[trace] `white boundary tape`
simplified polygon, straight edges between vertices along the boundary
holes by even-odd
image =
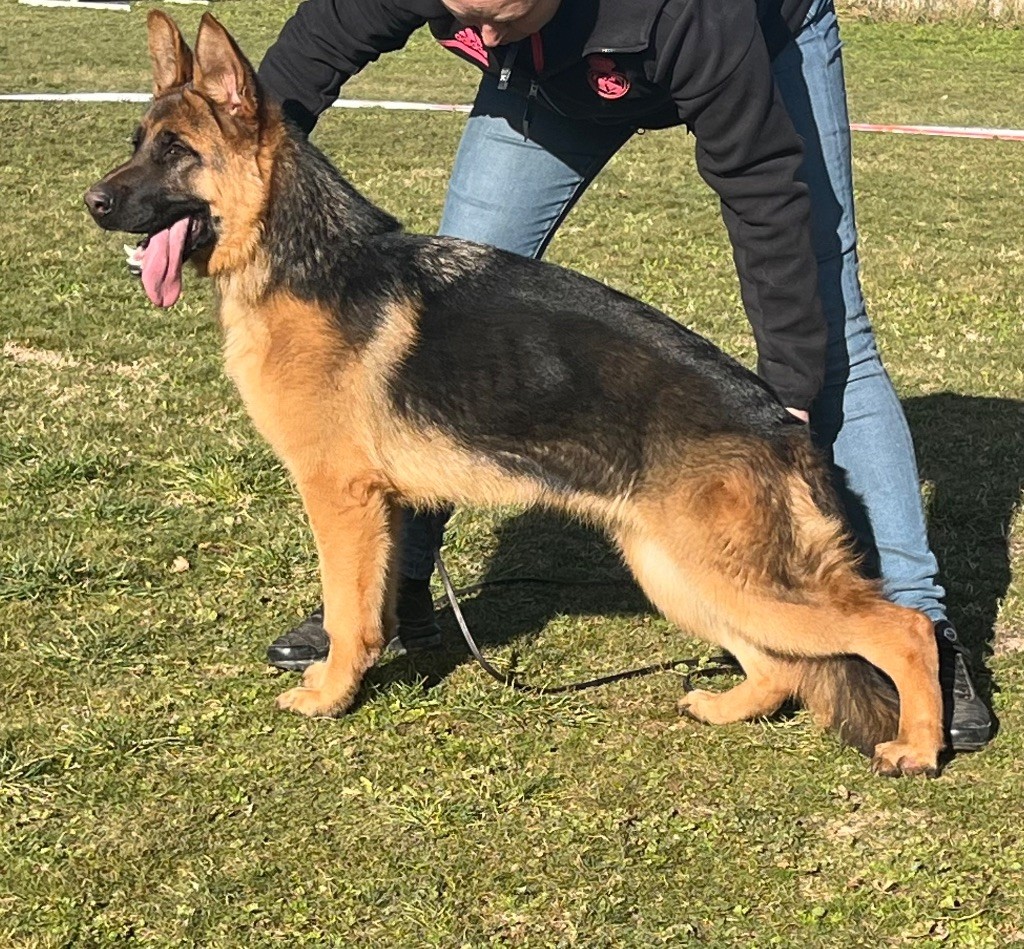
[[[150,101],[152,97],[149,93],[104,93],[100,92],[92,93],[85,92],[81,93],[34,93],[4,94],[0,95],[0,101],[23,102],[134,102],[142,103]]]
[[[41,7],[62,7],[109,10],[119,10],[125,12],[130,12],[130,5],[126,2],[102,2],[102,0],[19,0],[20,4]]]
[[[112,2],[112,0],[75,0],[18,0],[19,4],[40,7],[57,7],[110,10],[118,10],[130,13],[130,3],[126,0],[119,2]],[[166,0],[164,2],[182,4],[208,5],[209,0]]]
[[[855,131],[1011,141],[1024,141],[1024,129],[919,125],[897,125],[858,123],[851,123],[851,129]],[[0,102],[132,102],[143,103],[152,99],[149,93],[115,92],[80,92],[76,93],[20,93],[0,94]],[[415,111],[433,111],[467,113],[471,110],[471,105],[447,103],[430,103],[405,101],[353,99],[338,99],[333,104],[333,108],[378,108],[388,110]],[[33,2],[60,2],[60,0],[33,0]]]
[[[31,102],[144,103],[150,101],[152,97],[149,93],[119,92],[81,92],[77,93],[22,93],[0,94],[0,102]],[[380,108],[388,110],[435,111],[468,113],[471,109],[470,105],[377,100],[347,99],[338,99],[332,105],[336,108]]]
[[[331,106],[335,108],[380,108],[390,110],[434,111],[468,113],[471,111],[472,106],[461,104],[429,103],[395,101],[348,99],[337,99]]]

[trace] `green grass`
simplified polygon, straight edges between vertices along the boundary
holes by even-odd
[[[666,674],[554,699],[508,693],[471,664],[446,613],[446,651],[425,663],[393,658],[374,669],[358,709],[340,721],[307,721],[273,712],[272,697],[293,680],[267,673],[263,648],[319,599],[312,545],[288,478],[256,436],[221,369],[210,287],[192,278],[172,311],[155,311],[121,266],[120,240],[92,226],[80,202],[85,187],[124,156],[137,106],[0,105],[0,328],[0,689],[0,946],[152,945],[525,946],[1004,946],[1024,941],[1024,740],[1024,528],[1017,514],[1024,460],[1024,254],[1020,245],[1024,145],[858,135],[855,140],[865,285],[882,347],[916,435],[933,534],[954,614],[985,669],[1003,729],[989,750],[956,759],[938,782],[874,780],[861,757],[814,730],[805,715],[714,730],[674,718],[679,676]],[[511,511],[459,511],[448,541],[448,561],[459,583],[523,573],[608,579],[607,586],[489,586],[467,599],[465,612],[489,651],[537,681],[565,681],[674,657],[710,654],[649,611],[600,537],[549,517]],[[686,136],[672,132],[641,136],[610,165],[559,234],[550,256],[660,305],[750,364],[754,346],[740,314],[729,250],[712,198],[695,174]],[[845,34],[855,119],[1023,125],[1018,32],[853,23]],[[0,90],[146,88],[142,4],[128,15],[34,10],[2,0]],[[435,228],[461,116],[334,111],[322,121],[316,139],[362,189],[418,231]],[[466,100],[474,76],[420,40],[352,85],[351,95]],[[255,54],[270,41],[289,4],[220,3],[215,9]],[[168,8],[193,24],[195,8]]]

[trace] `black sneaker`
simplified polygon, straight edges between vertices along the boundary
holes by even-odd
[[[399,654],[424,652],[441,647],[441,633],[434,616],[433,601],[429,581],[403,579],[400,585],[397,607],[399,634],[385,646],[388,650]],[[326,660],[329,650],[329,640],[323,626],[323,608],[322,603],[297,626],[274,641],[267,649],[267,660],[270,665],[285,671],[301,672],[314,662]]]
[[[267,660],[269,664],[284,671],[301,672],[315,662],[326,659],[329,649],[329,641],[323,626],[323,606],[321,603],[313,612],[294,628],[277,639],[267,648]]]
[[[953,751],[972,751],[980,749],[991,739],[994,726],[992,714],[979,695],[971,677],[967,661],[967,650],[960,641],[953,625],[947,620],[939,620],[934,625],[939,648],[940,678],[944,707],[944,725],[949,746]]]

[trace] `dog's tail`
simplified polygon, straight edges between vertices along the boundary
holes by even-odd
[[[846,743],[871,756],[877,744],[894,739],[898,732],[899,702],[897,692],[891,681],[869,663],[858,657],[835,657],[821,660],[807,660],[798,688],[798,697],[804,706],[809,709],[819,725],[836,734]]]

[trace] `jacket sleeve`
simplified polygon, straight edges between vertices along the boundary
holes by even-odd
[[[687,22],[667,21],[660,30],[658,60],[666,63],[666,78],[680,113],[695,136],[697,166],[702,178],[717,192],[732,245],[743,300],[758,347],[758,371],[788,407],[806,409],[817,394],[824,378],[826,327],[817,288],[817,267],[811,241],[809,193],[798,177],[804,150],[774,83],[769,55],[751,3],[690,5],[708,10]]]
[[[266,53],[258,69],[258,77],[263,88],[281,103],[286,114],[307,134],[312,130],[320,114],[332,104],[344,82],[382,54],[403,47],[412,33],[429,19],[445,12],[439,0],[305,0],[285,24],[276,40]]]

